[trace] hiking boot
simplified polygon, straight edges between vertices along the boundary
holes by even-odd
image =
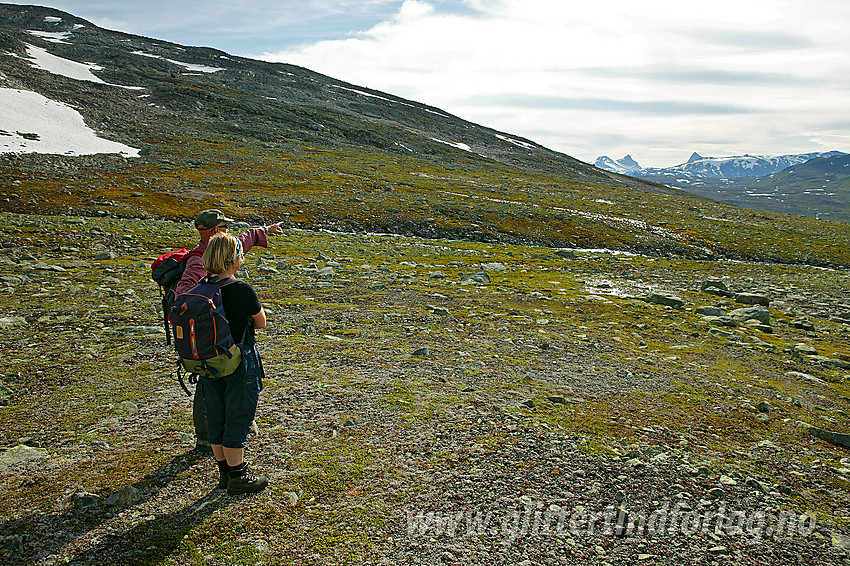
[[[195,451],[202,453],[212,453],[212,449],[211,444],[208,440],[197,438],[195,444]]]
[[[243,462],[239,467],[230,470],[229,482],[227,486],[227,491],[228,495],[237,495],[247,493],[256,493],[262,491],[268,484],[268,478],[264,476],[257,476],[249,471],[247,463]]]
[[[216,461],[219,471],[219,481],[216,489],[227,489],[229,484],[230,476],[230,468],[226,461]]]

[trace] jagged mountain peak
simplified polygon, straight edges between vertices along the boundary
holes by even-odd
[[[635,160],[628,154],[619,160],[620,164],[639,169],[640,167],[639,163]]]
[[[640,164],[629,155],[627,155],[618,160],[614,160],[607,156],[601,156],[594,162],[594,166],[600,169],[626,175],[631,175],[641,170]]]

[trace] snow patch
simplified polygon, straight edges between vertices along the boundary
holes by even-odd
[[[471,147],[465,143],[457,142],[455,143],[442,140],[435,138],[430,139],[439,143],[445,144],[465,151],[471,152]]]
[[[165,58],[158,55],[152,54],[142,51],[132,51],[131,54],[157,59],[161,59],[185,68],[190,72],[203,73],[214,73],[220,71],[226,70],[225,68],[206,66],[208,65],[193,64]]]
[[[209,73],[213,73],[226,70],[225,68],[215,67],[197,64],[187,63],[170,59],[165,59],[168,61],[176,65],[185,67],[188,71],[192,72]]]
[[[161,59],[161,57],[157,55],[152,54],[142,51],[132,51],[131,54],[133,54],[147,57],[152,58]]]
[[[496,137],[502,140],[525,149],[534,149],[537,147],[532,144],[518,140],[505,136],[499,134],[495,134]]]
[[[394,100],[381,96],[355,89],[338,85],[330,85],[330,87],[355,93],[364,96],[374,98],[392,103],[410,107],[418,110],[422,110],[446,118],[451,118],[451,116],[414,105],[396,100]],[[287,73],[285,74],[295,76],[291,73]]]
[[[126,145],[101,138],[90,128],[85,125],[82,115],[70,106],[52,100],[32,91],[4,88],[0,88],[0,153],[26,153],[61,154],[74,156],[104,153],[116,153],[125,157],[138,157],[139,150]]]
[[[102,84],[108,84],[92,73],[91,70],[100,70],[103,68],[93,63],[81,63],[53,55],[46,50],[30,44],[26,44],[27,55],[32,59],[31,64],[35,67],[57,75],[63,76],[74,79]]]
[[[46,50],[30,44],[26,44],[27,54],[31,60],[30,64],[35,67],[60,76],[64,76],[72,79],[119,87],[134,90],[141,90],[145,87],[136,87],[112,84],[104,81],[92,73],[93,70],[102,70],[104,67],[91,63],[81,63],[53,55]]]
[[[49,32],[34,30],[27,30],[27,33],[53,43],[68,44],[71,33],[69,32]]]

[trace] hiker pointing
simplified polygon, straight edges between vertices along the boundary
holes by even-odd
[[[200,235],[200,241],[192,251],[192,255],[188,258],[182,277],[175,290],[177,295],[181,294],[196,284],[203,277],[207,275],[207,271],[204,267],[201,257],[206,248],[211,237],[217,233],[228,232],[228,223],[234,221],[225,216],[221,210],[215,209],[209,209],[200,213],[195,220],[195,225]],[[257,228],[249,229],[238,237],[245,253],[254,246],[267,247],[267,233],[279,235],[284,233],[279,223]],[[196,256],[194,252],[200,252]]]
[[[188,255],[182,276],[175,288],[175,294],[179,295],[189,290],[208,274],[202,258],[210,240],[215,234],[228,233],[228,223],[234,220],[227,218],[220,209],[208,209],[200,213],[195,220],[195,227],[199,230],[200,240],[196,246]],[[202,449],[209,450],[210,446],[205,411],[203,388],[196,386],[193,404],[193,420],[196,438],[196,447]],[[249,229],[238,237],[242,252],[246,252],[255,246],[267,247],[267,234],[279,235],[283,233],[280,223],[276,223],[258,228]]]

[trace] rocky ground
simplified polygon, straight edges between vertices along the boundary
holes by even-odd
[[[232,497],[214,489],[218,475],[210,457],[193,450],[190,402],[170,373],[173,354],[165,342],[148,265],[160,253],[195,242],[191,227],[162,221],[1,214],[0,322],[7,352],[0,377],[0,508],[3,564],[845,564],[850,556],[850,462],[845,434],[850,428],[850,313],[848,272],[798,266],[699,261],[456,241],[291,231],[249,254],[244,277],[255,286],[269,313],[269,328],[259,333],[267,377],[248,458],[272,483],[261,495]]]

